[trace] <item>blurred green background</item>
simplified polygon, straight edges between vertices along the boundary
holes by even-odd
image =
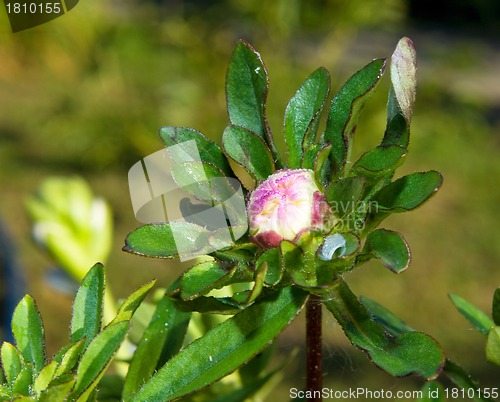
[[[164,286],[184,269],[181,264],[127,255],[120,251],[126,234],[137,226],[129,200],[127,171],[135,162],[163,146],[156,133],[162,125],[191,126],[218,140],[227,122],[224,87],[226,65],[237,39],[245,38],[261,53],[271,78],[267,112],[273,130],[279,133],[286,103],[308,74],[321,64],[331,71],[334,94],[350,75],[376,57],[389,57],[401,36],[411,37],[417,49],[419,80],[409,156],[400,173],[432,169],[442,172],[446,180],[441,190],[430,202],[415,212],[391,217],[383,226],[402,231],[412,248],[413,260],[410,269],[397,277],[373,262],[347,278],[355,290],[384,304],[413,326],[436,337],[450,356],[480,379],[484,386],[500,386],[500,370],[484,362],[484,337],[473,331],[448,300],[448,292],[456,292],[489,313],[493,291],[500,286],[499,178],[500,116],[500,3],[494,0],[473,1],[361,0],[289,0],[151,1],[139,0],[109,1],[83,0],[66,15],[41,26],[12,35],[4,9],[0,10],[0,217],[8,231],[29,292],[35,297],[45,321],[49,354],[55,352],[66,340],[72,298],[49,287],[45,277],[53,262],[33,244],[23,202],[46,176],[79,174],[88,180],[94,192],[108,199],[113,209],[115,223],[114,248],[106,271],[115,295],[122,298],[153,276]],[[419,378],[393,379],[371,365],[362,353],[351,348],[334,320],[325,313],[325,385],[343,390],[352,387],[410,390],[420,388]],[[356,155],[379,142],[385,126],[386,79],[363,113],[357,132]],[[302,353],[287,367],[287,377],[269,395],[284,400],[290,387],[302,387],[304,376]],[[280,353],[285,355],[303,344],[303,316],[280,336]]]

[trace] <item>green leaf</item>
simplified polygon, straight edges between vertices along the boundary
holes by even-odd
[[[354,176],[353,177],[349,177],[332,182],[326,189],[326,198],[332,211],[337,217],[341,218],[346,216],[356,209],[364,191],[366,180],[364,177]]]
[[[268,81],[267,72],[265,67],[258,52],[247,43],[241,40],[234,49],[227,72],[226,81],[226,93],[229,118],[232,124],[244,127],[265,139],[266,132],[265,105],[268,88]]]
[[[225,130],[223,134],[222,140],[225,153],[248,172],[256,182],[264,180],[274,172],[275,168],[272,154],[263,138],[243,127],[229,125]]]
[[[414,173],[400,178],[384,187],[374,195],[373,199],[378,205],[378,209],[382,212],[402,212],[411,210],[419,206],[431,197],[441,186],[443,179],[440,173],[433,171]]]
[[[129,321],[124,321],[108,326],[91,341],[81,358],[77,372],[77,380],[71,395],[71,398],[83,400],[90,394],[103,375],[110,362],[112,357],[118,349],[126,335],[130,325]]]
[[[139,389],[153,374],[159,368],[181,349],[190,319],[191,314],[181,312],[176,309],[172,300],[168,297],[163,297],[159,303],[149,325],[146,329],[141,340],[138,345],[133,357],[126,377],[122,396],[124,400],[129,400]]]
[[[392,88],[398,108],[402,113],[409,126],[411,121],[416,91],[416,52],[412,41],[408,38],[404,37],[399,41],[395,50],[391,58],[391,64],[390,71]]]
[[[386,60],[382,59],[378,59],[373,61],[353,75],[343,86],[333,100],[331,106],[324,135],[324,139],[332,144],[333,148],[330,157],[332,164],[332,170],[339,178],[343,173],[344,167],[349,156],[351,145],[352,135],[356,126],[359,113],[369,96],[376,88],[384,72]]]
[[[281,256],[278,248],[275,247],[265,251],[264,253],[259,256],[255,265],[257,270],[262,264],[266,264],[266,274],[264,280],[265,285],[273,286],[279,283],[282,278],[283,274],[283,266],[281,262]]]
[[[396,145],[384,146],[380,146],[373,149],[362,155],[358,161],[353,166],[352,171],[356,173],[373,179],[390,174],[403,163],[403,159],[407,151],[406,149]]]
[[[315,177],[318,182],[324,185],[329,181],[328,178],[330,173],[330,169],[329,156],[331,152],[332,148],[332,144],[327,144],[321,148],[317,153],[316,157],[314,161],[314,165],[313,169],[315,172]]]
[[[307,293],[294,288],[288,287],[273,293],[213,328],[189,345],[176,355],[164,366],[132,397],[131,401],[148,401],[171,400],[201,388],[223,377],[238,368],[261,350],[285,328],[301,309],[306,299]]]
[[[496,326],[500,325],[500,288],[497,288],[494,293],[494,295],[492,305],[492,317],[494,322]]]
[[[497,326],[490,329],[488,334],[486,346],[486,352],[487,360],[491,363],[500,366],[500,327]]]
[[[196,253],[203,254],[204,247],[208,244],[208,232],[204,227],[187,222],[177,222],[176,221],[163,224],[150,224],[142,226],[127,235],[123,249],[127,252],[144,256],[160,258],[172,258],[177,256],[180,250],[184,253]]]
[[[12,385],[12,390],[14,394],[29,396],[31,388],[33,384],[33,366],[29,363],[23,367],[18,375],[14,381]]]
[[[284,131],[284,137],[286,141],[288,149],[288,166],[291,168],[299,168],[302,162],[303,150],[308,148],[315,140],[316,132],[307,134],[308,140],[304,143],[307,132],[311,125],[319,116],[322,110],[329,92],[330,86],[330,80],[328,71],[325,68],[321,67],[316,70],[308,77],[297,91],[289,102],[285,110]]]
[[[55,372],[55,377],[61,376],[61,375],[69,373],[75,366],[80,358],[80,356],[84,349],[86,345],[86,337],[74,343],[64,347],[59,353],[54,356],[54,360],[59,363]]]
[[[76,381],[72,376],[65,376],[58,378],[51,383],[48,389],[44,390],[40,395],[39,402],[64,402],[68,400],[68,396]]]
[[[440,373],[445,362],[444,353],[434,339],[427,335],[419,332],[408,332],[395,336],[389,335],[384,328],[372,319],[364,306],[351,291],[345,282],[339,280],[336,286],[325,298],[324,304],[335,317],[343,329],[352,344],[365,351],[374,364],[394,376],[404,376],[414,373],[428,379],[435,379]]]
[[[180,282],[181,292],[180,297],[185,300],[192,299],[204,294],[215,288],[221,288],[227,283],[236,270],[237,264],[225,264],[215,261],[208,261],[195,265],[183,273]]]
[[[34,300],[31,296],[26,295],[19,303],[15,309],[12,318],[12,330],[17,347],[23,356],[25,362],[29,362],[33,363],[35,373],[39,372],[45,364],[45,355],[44,332],[42,321]]]
[[[409,247],[402,235],[396,232],[385,229],[379,229],[372,232],[368,235],[361,255],[359,260],[366,260],[372,258],[376,258],[380,260],[385,267],[394,272],[398,273],[409,267],[411,257]]]
[[[192,128],[176,127],[168,126],[160,128],[160,136],[167,147],[175,145],[192,140],[196,141],[198,154],[190,156],[195,160],[199,157],[202,161],[217,167],[227,176],[232,176],[232,171],[226,158],[220,147],[214,142],[209,139],[200,132]],[[188,146],[185,151],[189,151]]]
[[[24,364],[22,356],[18,349],[13,345],[7,342],[2,342],[1,350],[2,366],[7,380],[11,386],[20,372]]]
[[[381,145],[383,147],[394,145],[400,146],[404,148],[407,148],[409,144],[409,127],[404,117],[401,113],[398,113],[388,121],[387,125]]]
[[[422,393],[422,397],[417,400],[420,402],[430,402],[435,401],[440,402],[444,402],[446,401],[444,388],[441,384],[436,381],[427,382],[421,389]]]
[[[204,162],[188,161],[190,162],[177,163],[172,166],[171,173],[178,186],[195,197],[200,200],[222,202],[231,197],[234,193],[234,189],[221,170],[215,166]]]
[[[58,365],[57,361],[53,361],[47,365],[43,368],[35,379],[34,384],[34,390],[38,396],[41,392],[46,389],[55,376],[56,369]]]
[[[475,390],[473,399],[478,402],[493,402],[494,400],[488,397],[484,396],[483,388],[479,385],[477,381],[472,378],[464,369],[457,364],[447,358],[445,366],[443,371],[450,380],[456,385],[466,391],[469,389]]]
[[[405,332],[415,331],[402,320],[390,311],[383,306],[376,302],[366,297],[362,296],[361,301],[367,309],[371,316],[385,328],[390,334],[394,335],[398,335]]]
[[[156,280],[152,280],[139,288],[128,297],[121,305],[115,318],[108,325],[114,324],[118,322],[125,321],[129,321],[137,309],[141,304],[144,300],[147,295],[156,282]]]
[[[449,296],[451,300],[460,313],[471,323],[472,323],[477,330],[487,336],[491,328],[495,325],[493,321],[483,312],[472,304],[466,300],[457,295],[450,293]]]
[[[73,312],[70,330],[70,338],[71,342],[76,342],[86,337],[86,345],[99,333],[101,327],[105,281],[104,274],[104,269],[103,265],[98,263],[92,267],[83,280],[81,285],[76,294],[73,305]]]

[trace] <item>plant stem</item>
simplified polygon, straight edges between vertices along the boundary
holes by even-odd
[[[306,383],[306,389],[311,397],[306,400],[309,402],[322,402],[321,394],[322,386],[322,305],[319,297],[315,295],[311,295],[306,304],[306,358],[307,362]]]

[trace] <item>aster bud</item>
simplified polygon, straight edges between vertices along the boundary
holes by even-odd
[[[306,169],[284,169],[275,172],[259,185],[250,195],[247,210],[249,221],[249,231],[252,241],[264,248],[277,247],[282,240],[294,241],[301,233],[311,230],[327,230],[329,218],[333,215],[327,203],[325,197],[316,184],[313,171]]]

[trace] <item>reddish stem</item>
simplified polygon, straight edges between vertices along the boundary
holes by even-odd
[[[321,394],[322,386],[322,306],[319,296],[311,295],[306,304],[306,358],[307,362],[306,383],[306,389],[311,397],[306,399],[309,402],[322,402]]]

